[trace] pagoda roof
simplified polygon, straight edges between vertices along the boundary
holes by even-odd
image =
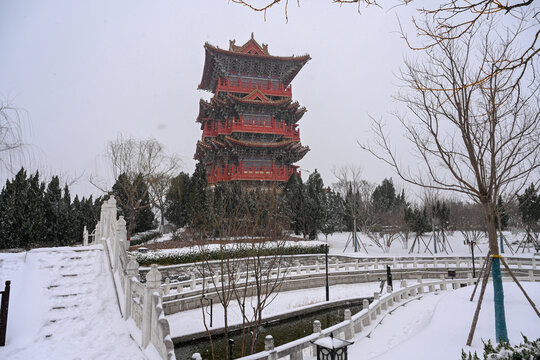
[[[193,158],[201,160],[204,152],[208,151],[224,149],[233,149],[238,147],[251,148],[257,148],[264,149],[268,148],[273,149],[285,149],[292,153],[296,153],[298,158],[300,159],[310,150],[308,146],[303,146],[299,141],[291,140],[286,140],[275,142],[259,142],[245,141],[229,136],[225,136],[221,141],[215,138],[210,138],[205,141],[197,141],[196,152]]]
[[[285,113],[289,113],[295,118],[295,122],[299,120],[304,114],[307,111],[305,107],[300,107],[300,104],[296,101],[292,101],[291,98],[286,97],[278,100],[273,100],[267,97],[263,93],[258,94],[259,90],[254,90],[253,92],[243,97],[239,97],[232,94],[227,94],[223,99],[215,96],[208,101],[201,99],[199,106],[199,114],[196,120],[196,122],[202,123],[202,120],[208,116],[209,111],[214,110],[220,107],[234,109],[234,113],[238,112],[236,108],[237,104],[255,105],[266,106],[271,106],[277,108],[270,114]]]
[[[212,92],[215,90],[218,78],[224,78],[231,73],[252,73],[250,66],[256,66],[260,70],[265,68],[263,63],[269,63],[273,66],[267,66],[266,70],[262,70],[266,75],[275,77],[281,81],[284,85],[288,85],[294,78],[305,64],[312,58],[308,55],[296,56],[274,56],[269,54],[268,49],[268,45],[264,44],[260,45],[254,38],[252,33],[251,39],[241,46],[235,45],[235,40],[231,40],[229,46],[229,50],[222,49],[207,42],[204,46],[205,50],[205,61],[202,79],[198,88]]]
[[[254,104],[258,104],[281,105],[290,102],[290,98],[286,97],[281,98],[277,100],[273,100],[264,95],[259,89],[255,89],[250,93],[246,95],[241,97],[231,94],[227,94],[228,97],[241,103]]]

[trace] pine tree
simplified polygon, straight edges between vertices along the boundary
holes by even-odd
[[[45,240],[47,230],[45,222],[45,209],[46,209],[44,200],[45,186],[44,182],[40,181],[39,171],[29,178],[29,184],[28,191],[25,202],[26,204],[26,210],[27,214],[31,214],[31,219],[28,224],[30,228],[31,237],[28,242],[43,243]]]
[[[62,192],[60,188],[58,176],[53,176],[46,189],[44,197],[45,205],[45,222],[47,229],[45,238],[45,242],[51,245],[54,245],[59,243],[62,224],[61,223]]]
[[[404,213],[404,219],[410,230],[418,235],[421,235],[431,230],[427,215],[427,211],[425,207],[421,210],[416,207],[406,207]]]
[[[165,212],[165,218],[173,224],[179,227],[183,227],[187,224],[188,220],[189,194],[190,178],[188,174],[184,173],[180,173],[179,175],[171,179],[171,183],[166,195]]]
[[[395,189],[393,184],[392,179],[387,179],[385,178],[380,185],[375,188],[372,195],[372,201],[374,208],[377,213],[385,213],[392,210],[396,200]]]
[[[30,214],[26,213],[24,207],[26,206],[28,182],[26,172],[22,167],[12,181],[8,180],[0,195],[0,247],[7,248],[26,247],[31,240],[31,224],[28,220]]]
[[[282,204],[285,221],[290,224],[290,228],[297,235],[302,234],[305,238],[308,234],[306,216],[306,197],[304,185],[300,177],[297,173],[293,173],[290,177],[283,191],[283,197]]]
[[[519,207],[523,222],[529,229],[536,226],[540,218],[540,195],[538,195],[533,183],[527,189],[525,189],[524,194],[518,195]]]
[[[495,220],[497,229],[504,230],[508,227],[509,216],[506,210],[506,208],[501,195],[499,195],[497,205],[497,210],[498,216],[496,216]],[[499,221],[499,217],[500,219],[500,224]]]
[[[194,228],[199,230],[202,236],[202,231],[209,228],[210,224],[209,215],[210,209],[207,192],[207,187],[206,170],[203,163],[199,162],[196,166],[195,170],[190,181],[189,204],[188,212],[190,225]]]
[[[448,206],[445,202],[440,203],[442,202],[439,200],[437,200],[436,204],[432,206],[432,208],[433,218],[437,220],[439,229],[444,230],[446,229],[449,223],[450,215],[450,210]]]
[[[313,173],[311,173],[306,183],[306,200],[307,222],[307,228],[310,239],[315,239],[317,235],[321,230],[325,222],[327,209],[327,201],[323,181],[316,168]]]
[[[136,190],[137,205],[137,209],[135,218],[135,222],[134,233],[142,232],[150,230],[156,227],[155,220],[155,216],[151,208],[151,203],[148,188],[145,182],[142,178],[142,175],[139,175],[135,181],[137,185]]]
[[[321,229],[321,232],[325,235],[326,239],[330,235],[339,230],[343,228],[344,210],[344,204],[343,200],[340,195],[329,188],[327,188],[326,193],[326,212],[325,220]]]
[[[119,215],[123,215],[127,224],[128,239],[135,233],[142,232],[154,228],[154,215],[150,208],[151,205],[147,186],[143,178],[140,174],[131,182],[126,174],[120,174],[112,188],[114,194],[119,208]]]

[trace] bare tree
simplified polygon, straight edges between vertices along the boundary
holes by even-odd
[[[125,138],[120,135],[117,139],[109,142],[105,154],[110,163],[112,172],[116,185],[120,187],[124,196],[116,198],[120,205],[127,209],[127,217],[133,220],[136,214],[150,205],[141,203],[141,199],[148,196],[153,204],[161,211],[162,223],[163,219],[164,196],[166,191],[164,184],[179,168],[178,156],[166,154],[164,147],[156,140],[152,138],[145,139]],[[90,182],[104,192],[109,192],[106,185],[95,176],[90,176]],[[129,221],[128,236],[131,236],[135,221]]]
[[[526,88],[516,77],[522,78],[522,72],[515,70],[500,72],[492,70],[507,59],[514,56],[514,37],[501,38],[488,25],[486,33],[477,32],[478,26],[456,39],[440,41],[418,63],[408,62],[402,73],[402,79],[411,91],[398,97],[411,110],[407,116],[396,116],[403,126],[407,137],[423,161],[424,172],[415,172],[400,165],[386,132],[382,121],[374,121],[373,125],[378,147],[360,146],[394,168],[403,180],[419,186],[465,194],[483,207],[491,254],[495,256],[492,263],[496,306],[497,339],[507,340],[497,237],[495,224],[497,196],[501,193],[516,193],[539,168],[539,131],[538,82]],[[486,72],[494,75],[486,79]]]
[[[512,32],[523,35],[519,37],[528,44],[525,48],[500,62],[497,71],[521,69],[523,73],[538,54],[540,50],[538,43],[540,35],[538,10],[535,6],[533,0],[516,0],[512,1],[490,0],[479,0],[475,1],[461,0],[441,0],[427,7],[421,7],[416,9],[421,18],[429,17],[435,25],[434,27],[426,27],[423,22],[419,22],[413,17],[411,21],[419,39],[423,38],[419,45],[414,45],[406,31],[400,31],[403,37],[411,49],[418,50],[425,50],[436,46],[439,42],[456,39],[468,33],[480,23],[495,16],[506,17],[512,19],[519,18],[517,28],[514,23],[505,19],[498,24],[503,32]],[[267,0],[263,1],[245,0],[233,0],[231,2],[247,7],[256,12],[262,12],[266,20],[267,11],[281,4],[284,8],[285,17],[288,22],[288,12],[289,0]],[[330,0],[333,4],[342,5],[349,5],[356,4],[359,13],[363,7],[382,7],[383,1],[371,0]],[[403,6],[417,3],[412,0],[394,0],[388,2],[391,7]],[[526,34],[521,34],[521,30],[525,28],[533,29]],[[485,73],[485,78],[490,77],[494,73]],[[296,4],[300,6],[301,0],[296,0]],[[423,42],[427,36],[428,42]]]
[[[6,103],[0,102],[0,170],[4,170],[10,173],[14,173],[21,164],[27,155],[27,146],[23,140],[23,123],[20,110]]]
[[[278,196],[275,190],[259,194],[265,199],[253,203],[249,198],[254,192],[243,191],[237,192],[227,186],[220,185],[212,189],[212,205],[208,219],[215,235],[214,240],[219,246],[217,251],[218,259],[214,262],[207,247],[209,239],[200,241],[199,248],[204,259],[196,266],[203,277],[205,293],[216,297],[223,309],[224,331],[225,338],[229,337],[231,306],[237,303],[242,319],[241,342],[237,350],[242,356],[256,352],[256,344],[263,320],[263,312],[278,295],[287,270],[286,263],[283,258],[283,251],[285,246],[283,226],[278,207]],[[214,357],[211,333],[205,322],[207,332]],[[191,229],[191,236],[199,238],[197,229]],[[228,343],[225,343],[225,357],[229,354]],[[241,259],[233,258],[235,254],[245,254]]]
[[[340,194],[344,200],[346,208],[345,211],[347,215],[352,221],[352,238],[355,251],[358,251],[358,237],[357,232],[360,227],[364,231],[368,231],[372,225],[373,218],[371,212],[371,195],[376,186],[361,178],[361,167],[351,165],[349,166],[343,166],[339,168],[334,168],[333,173],[338,181],[333,186],[334,190]]]

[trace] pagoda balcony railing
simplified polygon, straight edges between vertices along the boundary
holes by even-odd
[[[269,166],[245,166],[242,162],[237,166],[233,165],[212,167],[209,173],[207,173],[207,179],[208,183],[214,183],[228,181],[241,180],[272,181],[280,181],[284,182],[288,181],[291,175],[295,172],[295,168],[284,165],[278,166],[274,164]]]
[[[203,131],[202,138],[209,137],[215,137],[219,135],[230,135],[235,132],[258,133],[282,135],[286,138],[291,138],[296,141],[300,141],[300,133],[299,129],[295,129],[294,125],[288,125],[283,121],[278,121],[272,117],[270,120],[245,119],[242,115],[238,118],[234,118],[227,120],[215,121],[211,120],[205,121],[205,125]]]
[[[220,78],[218,81],[215,92],[223,91],[228,92],[245,93],[249,93],[254,90],[257,89],[261,90],[265,95],[282,96],[292,97],[292,85],[285,86],[283,83],[273,84],[271,80],[266,81],[247,79],[236,79],[232,80],[228,78],[224,79]]]

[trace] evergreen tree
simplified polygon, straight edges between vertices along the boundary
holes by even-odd
[[[427,212],[425,207],[421,210],[416,207],[406,207],[404,213],[404,219],[407,225],[411,231],[416,233],[417,235],[421,235],[431,230],[427,215]]]
[[[300,177],[297,173],[293,173],[289,179],[283,191],[283,203],[285,219],[290,225],[291,229],[297,235],[302,234],[305,238],[308,234],[306,211],[306,193],[304,185]]]
[[[179,175],[171,179],[171,183],[166,195],[165,218],[170,222],[179,227],[183,227],[187,224],[188,220],[189,196],[190,176],[185,173],[180,173]]]
[[[394,207],[396,199],[395,190],[392,179],[387,179],[385,178],[380,185],[375,188],[372,195],[372,201],[374,208],[377,213],[385,213],[389,211]]]
[[[27,196],[27,185],[28,185],[26,172],[22,167],[12,181],[8,180],[0,195],[0,248],[7,248],[25,247],[30,240],[31,233],[30,225],[27,220],[29,214],[24,214],[24,204],[20,201],[25,201]]]
[[[508,226],[509,216],[507,212],[501,195],[499,195],[497,205],[497,210],[498,216],[496,216],[495,220],[496,224],[496,228],[501,230],[505,230]],[[499,221],[499,217],[500,219],[500,224]]]
[[[45,242],[51,245],[57,244],[61,242],[63,236],[64,224],[62,224],[62,216],[61,214],[63,206],[62,201],[62,193],[60,188],[58,176],[53,176],[46,189],[44,197],[45,203],[45,222],[47,229],[45,238]]]
[[[540,219],[540,195],[538,195],[533,183],[526,189],[525,189],[524,193],[518,196],[519,205],[519,209],[521,213],[522,219],[524,224],[529,228],[535,227]]]
[[[66,185],[62,193],[59,186],[59,180],[57,176],[53,177],[45,190],[45,184],[40,181],[38,172],[28,177],[24,169],[21,169],[13,180],[8,180],[0,193],[0,248],[11,248],[20,247],[29,248],[35,246],[71,245],[80,242],[84,224],[88,224],[93,228],[97,220],[93,220],[94,216],[89,216],[81,211],[82,205],[76,195],[72,204],[68,186]],[[96,212],[90,199],[91,213]]]
[[[151,208],[151,203],[148,188],[145,181],[142,179],[142,175],[139,175],[135,181],[137,185],[136,190],[137,206],[138,210],[136,213],[135,220],[134,233],[143,232],[152,229],[156,227],[155,220],[155,216]]]
[[[25,210],[28,214],[32,214],[31,216],[32,220],[27,224],[30,228],[29,232],[32,234],[29,242],[42,243],[45,241],[46,232],[47,230],[45,222],[45,203],[44,201],[45,185],[40,179],[39,172],[37,172],[29,178],[29,184],[28,191],[25,202]]]
[[[203,230],[208,229],[211,224],[209,218],[210,208],[208,199],[207,188],[206,170],[203,163],[199,162],[196,166],[195,170],[190,181],[189,194],[189,206],[188,208],[189,222],[192,227],[202,232]]]
[[[343,200],[339,194],[328,188],[326,191],[326,205],[325,220],[321,229],[327,240],[328,235],[332,234],[337,231],[343,228],[344,210],[344,204]]]
[[[320,232],[324,224],[326,218],[327,204],[325,191],[323,182],[321,177],[316,168],[313,173],[311,173],[306,183],[306,195],[307,229],[310,239],[315,239],[318,232]]]
[[[448,227],[450,216],[450,210],[447,204],[444,202],[441,203],[440,200],[437,200],[436,204],[432,206],[432,209],[433,217],[438,223],[438,228],[442,230],[444,230]]]
[[[120,174],[112,188],[114,194],[119,208],[119,215],[123,215],[127,224],[128,239],[137,232],[142,232],[154,228],[154,215],[150,208],[150,200],[147,186],[143,178],[140,174],[131,182],[126,174]]]

